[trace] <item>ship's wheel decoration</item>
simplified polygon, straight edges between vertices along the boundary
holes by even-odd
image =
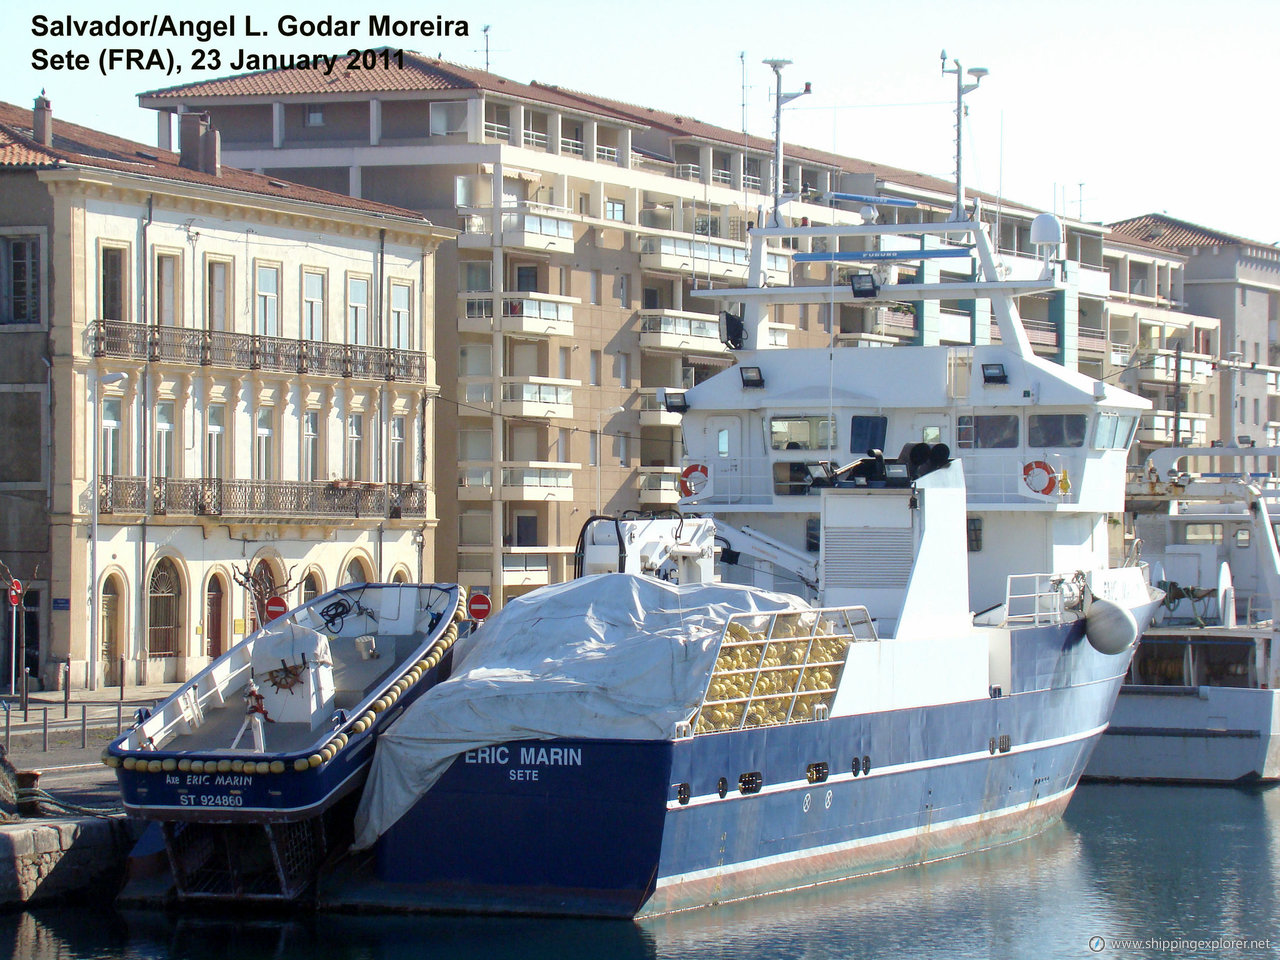
[[[290,665],[282,661],[282,667],[266,672],[266,678],[276,691],[287,691],[292,694],[294,688],[303,683],[303,672],[306,664],[298,664]]]

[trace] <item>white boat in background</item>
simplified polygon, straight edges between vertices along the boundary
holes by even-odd
[[[1127,505],[1144,560],[1167,596],[1143,638],[1118,699],[1112,722],[1092,758],[1085,776],[1103,779],[1232,783],[1271,782],[1280,779],[1280,635],[1276,607],[1280,597],[1280,554],[1277,550],[1276,524],[1280,519],[1280,486],[1273,475],[1242,472],[1184,473],[1178,463],[1191,458],[1216,460],[1275,460],[1280,448],[1211,447],[1162,450],[1153,455],[1148,475],[1128,483]]]

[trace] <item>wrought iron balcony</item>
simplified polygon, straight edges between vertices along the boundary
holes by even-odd
[[[270,336],[105,320],[92,323],[90,333],[90,349],[93,356],[168,362],[192,366],[212,366],[239,369],[256,369],[348,378],[424,382],[427,375],[427,353],[379,346],[299,340]]]
[[[272,481],[158,477],[151,480],[151,516],[215,516],[231,518],[277,518],[295,520],[338,518],[389,518],[426,517],[429,484],[381,484],[352,481]],[[142,515],[147,512],[147,482],[144,478],[103,475],[99,484],[99,514]]]

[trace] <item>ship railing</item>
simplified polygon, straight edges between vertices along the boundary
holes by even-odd
[[[1061,590],[1062,578],[1051,574],[1018,574],[1008,576],[1006,595],[1006,624],[1036,626],[1060,623],[1063,619],[1063,599]]]
[[[699,734],[825,719],[833,702],[850,644],[878,640],[873,620],[864,606],[849,606],[797,611],[740,614],[730,618],[721,635],[717,660],[701,703],[692,717],[681,729]]]

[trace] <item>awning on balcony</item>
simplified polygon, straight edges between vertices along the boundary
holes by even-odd
[[[701,354],[682,354],[682,362],[688,366],[718,369],[725,369],[735,364],[736,356],[727,353],[723,355]]]

